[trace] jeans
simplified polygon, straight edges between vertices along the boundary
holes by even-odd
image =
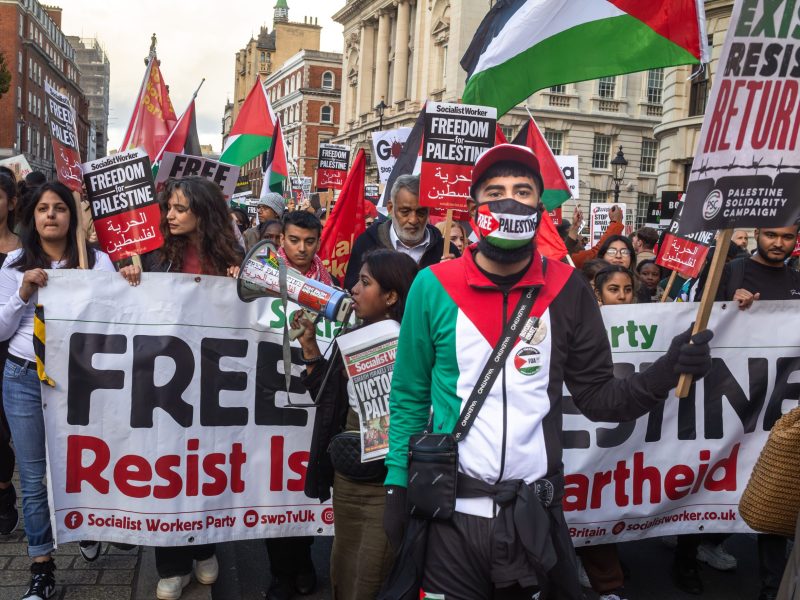
[[[45,480],[46,470],[45,434],[41,395],[41,389],[34,361],[24,367],[6,360],[3,381],[3,402],[6,415],[14,442],[20,479],[25,532],[28,540],[28,553],[30,557],[47,556],[54,548]]]
[[[6,483],[11,481],[13,475],[15,464],[15,455],[10,445],[11,437],[1,398],[0,399],[0,483]],[[8,341],[0,343],[0,365],[4,365],[7,354]],[[2,390],[2,370],[0,370],[0,393]]]

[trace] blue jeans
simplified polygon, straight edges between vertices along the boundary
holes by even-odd
[[[19,469],[25,530],[28,542],[28,553],[30,557],[47,556],[54,548],[45,480],[46,470],[45,433],[41,394],[41,385],[37,375],[35,363],[30,363],[25,367],[6,360],[3,381],[3,403],[16,453],[17,464]]]

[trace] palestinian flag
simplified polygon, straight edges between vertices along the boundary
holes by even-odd
[[[571,198],[569,186],[550,148],[532,117],[522,128],[512,143],[530,148],[538,158],[542,177],[544,185],[544,189],[541,200],[548,210],[554,210]]]
[[[283,195],[285,184],[289,175],[287,158],[279,119],[276,119],[273,140],[269,150],[264,156],[262,168],[264,173],[261,197],[270,191]]]
[[[157,174],[159,166],[165,152],[170,152],[195,156],[202,157],[197,129],[195,113],[195,102],[193,98],[185,112],[183,113],[164,144],[155,157],[152,168],[154,177]]]
[[[460,63],[469,76],[463,95],[463,103],[497,107],[499,117],[538,90],[557,85],[661,67],[708,62],[703,0],[583,0],[579,2],[564,0],[499,0],[483,20]]]
[[[241,167],[250,160],[268,151],[271,147],[275,126],[275,116],[270,105],[265,88],[259,78],[249,93],[231,130],[219,161]]]

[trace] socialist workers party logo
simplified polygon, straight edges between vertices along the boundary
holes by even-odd
[[[514,358],[514,366],[521,375],[531,376],[537,373],[541,368],[541,355],[538,350],[530,346],[526,346],[518,351]]]

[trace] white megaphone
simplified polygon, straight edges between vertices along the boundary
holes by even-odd
[[[285,272],[283,284],[287,300],[296,303],[306,310],[318,314],[330,321],[345,322],[349,319],[352,309],[352,300],[346,292],[305,277],[298,271],[284,264]],[[281,280],[282,260],[278,255],[274,246],[267,240],[258,243],[246,254],[238,275],[237,290],[240,299],[246,302],[262,297],[283,298]]]

